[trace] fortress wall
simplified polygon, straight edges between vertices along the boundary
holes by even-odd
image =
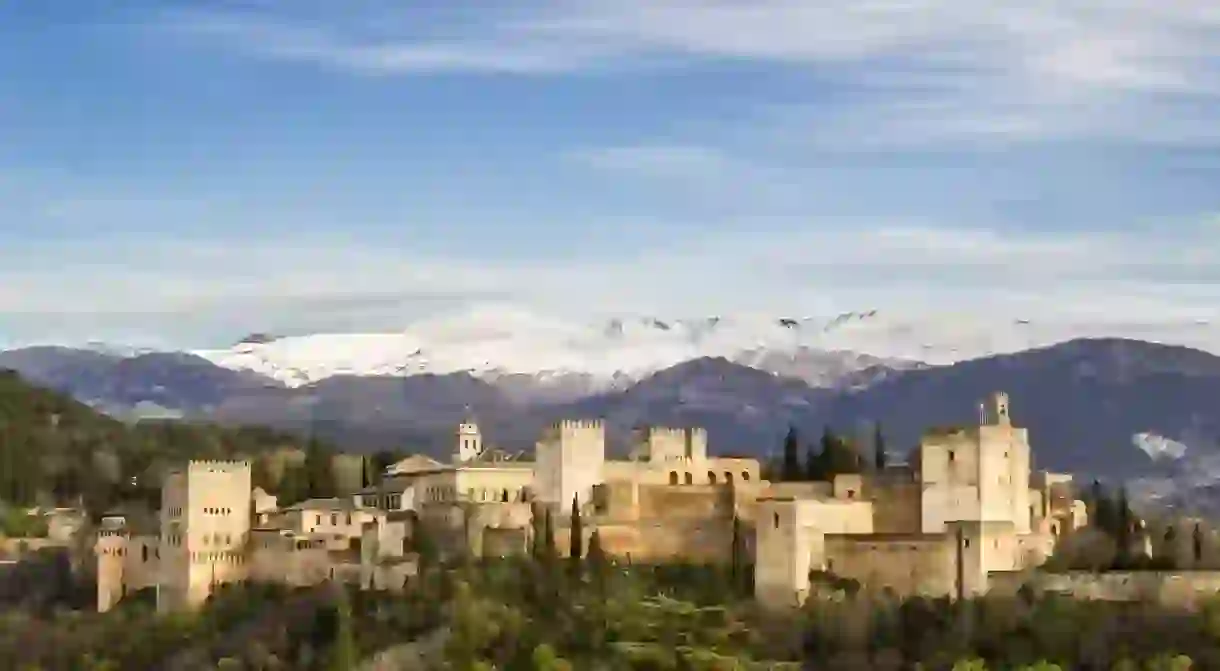
[[[890,589],[899,596],[942,596],[955,593],[957,574],[955,548],[949,536],[896,535],[878,535],[868,536],[826,535],[824,546],[826,570],[841,578],[849,578],[876,590]]]
[[[520,556],[528,553],[528,530],[524,528],[485,528],[482,533],[482,540],[481,555],[485,557],[507,557]]]
[[[639,518],[638,490],[634,482],[615,481],[596,486],[594,490],[594,505],[597,515],[609,520],[619,519],[626,520],[633,520]]]
[[[921,527],[922,484],[916,483],[895,483],[871,488],[869,495],[873,505],[874,529],[875,533],[917,533]]]
[[[606,554],[639,563],[678,561],[697,563],[726,563],[730,558],[732,539],[732,520],[691,520],[660,523],[651,523],[646,521],[602,524],[597,525],[600,542]],[[562,527],[555,530],[556,545],[561,555],[566,555],[570,546],[570,528]],[[585,550],[592,530],[586,529]]]
[[[732,495],[727,488],[704,485],[674,487],[670,486],[642,485],[639,489],[639,501],[640,519],[664,519],[668,520],[694,518],[731,518],[733,514]]]
[[[1197,609],[1220,593],[1220,571],[1153,572],[1118,572],[1096,573],[1082,571],[1062,573],[1039,572],[1022,580],[1022,584],[1029,583],[1036,591],[1057,593],[1080,599],[1119,601],[1147,600],[1171,608]],[[1000,587],[1018,581],[1017,576],[991,575],[988,581]]]
[[[767,487],[760,493],[760,497],[806,499],[828,499],[833,497],[833,483],[819,481],[817,482],[769,482]]]

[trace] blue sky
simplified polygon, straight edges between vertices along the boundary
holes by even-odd
[[[964,0],[749,0],[553,0],[549,2],[222,1],[0,3],[0,343],[105,339],[191,347],[223,344],[250,331],[397,329],[422,316],[495,301],[579,319],[634,312],[678,317],[743,312],[809,315],[859,309],[1101,317],[1118,313],[1149,321],[1211,318],[1220,303],[1220,7],[1210,0],[1147,4],[1114,0],[1030,0],[1007,7]]]

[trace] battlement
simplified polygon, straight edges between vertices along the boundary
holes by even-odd
[[[694,437],[699,437],[706,436],[707,432],[705,428],[697,427],[646,426],[637,429],[637,435],[648,438],[652,437],[661,438],[683,438],[689,434]]]
[[[191,473],[208,472],[237,473],[251,468],[251,462],[248,460],[191,460],[187,462],[186,471]]]
[[[567,430],[603,430],[605,427],[603,419],[567,419],[555,422],[551,424],[550,428],[560,431]]]

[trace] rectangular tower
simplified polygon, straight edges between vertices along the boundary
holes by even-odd
[[[593,487],[604,482],[603,469],[605,461],[605,428],[602,420],[563,420],[552,425],[546,429],[536,446],[535,482],[537,499],[541,502],[556,507],[560,513],[567,513],[575,497],[581,505],[591,501]]]
[[[161,533],[161,575],[158,587],[158,610],[164,612],[195,607],[207,599],[216,585],[244,579],[247,573],[245,550],[251,526],[252,499],[251,468],[249,461],[190,461],[185,467],[169,473],[162,488]]]

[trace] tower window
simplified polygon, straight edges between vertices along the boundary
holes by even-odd
[[[953,451],[949,451],[948,454],[948,460],[951,462],[955,461],[955,452]]]
[[[773,520],[774,528],[778,529],[780,524],[780,517],[778,513],[774,513],[773,516]]]

